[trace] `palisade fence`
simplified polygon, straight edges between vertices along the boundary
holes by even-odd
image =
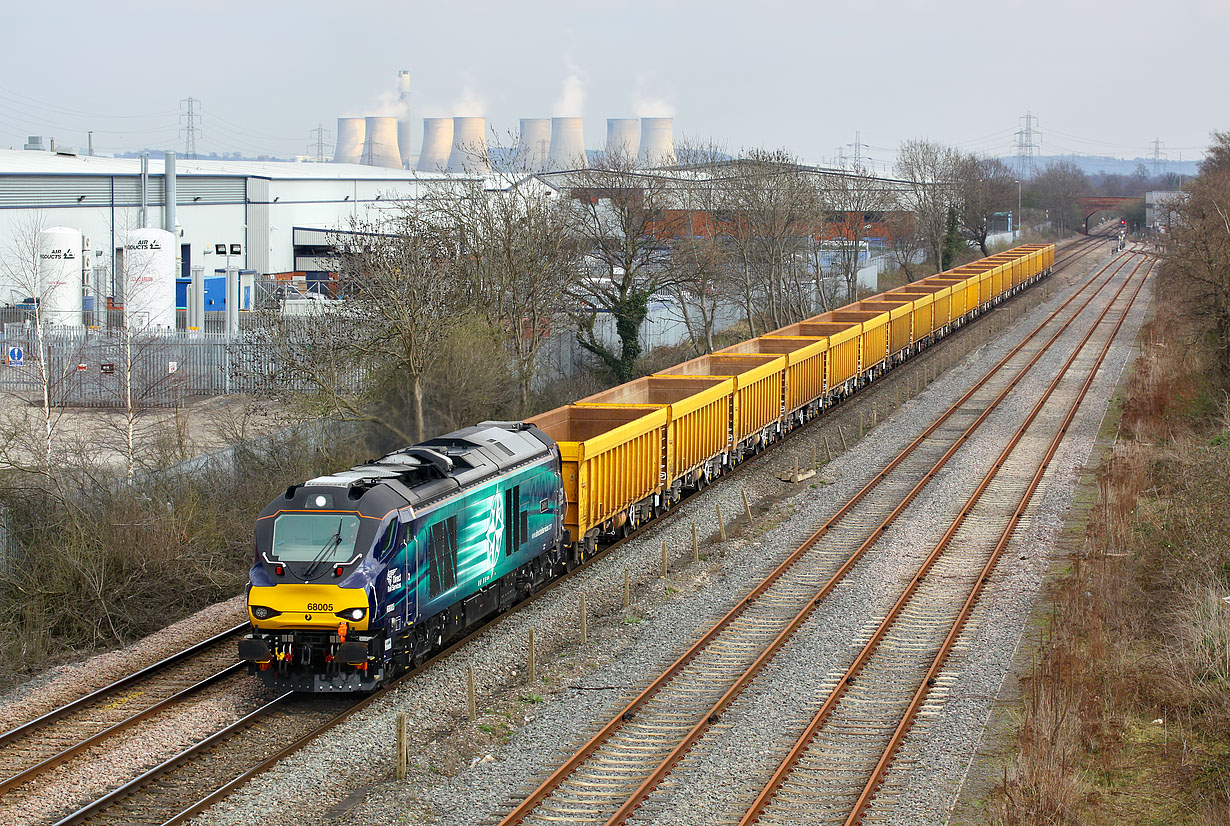
[[[165,332],[134,334],[129,343],[121,330],[44,328],[42,346],[45,358],[40,363],[37,330],[33,324],[5,324],[4,329],[5,364],[0,369],[0,390],[40,403],[45,383],[54,406],[128,409],[130,385],[132,406],[138,408],[178,407],[193,397],[267,392],[272,389],[309,391],[312,386],[307,379],[284,373],[274,344],[257,329],[235,334]],[[341,382],[358,384],[362,377],[357,366]]]

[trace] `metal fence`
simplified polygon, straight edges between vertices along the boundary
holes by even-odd
[[[272,386],[270,378],[281,370],[276,348],[256,335],[242,333],[237,336],[208,333],[134,334],[129,341],[121,331],[45,329],[41,346],[34,325],[10,324],[4,327],[5,364],[0,367],[0,390],[41,403],[45,386],[54,406],[124,409],[180,406],[189,397],[268,392]],[[310,389],[291,382],[280,382],[280,389]]]

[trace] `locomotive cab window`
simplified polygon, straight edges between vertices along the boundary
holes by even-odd
[[[453,515],[431,525],[428,530],[427,562],[429,577],[429,596],[434,597],[454,587],[457,574],[457,547],[458,525],[457,516]]]
[[[390,558],[394,552],[407,544],[407,538],[402,534],[406,533],[401,529],[401,523],[395,518],[376,541],[374,548],[377,561],[383,562]]]
[[[270,556],[281,562],[316,562],[323,564],[346,562],[353,558],[361,518],[354,514],[314,513],[283,513],[274,519],[273,538]]]

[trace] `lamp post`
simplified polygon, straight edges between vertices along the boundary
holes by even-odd
[[[225,329],[228,334],[233,334],[238,331],[239,285],[237,275],[230,266],[230,257],[242,255],[242,245],[233,243],[226,244],[216,243],[213,250],[206,249],[205,254],[212,253],[224,257],[225,261]],[[204,318],[200,319],[202,330],[204,326]]]
[[[1018,208],[1016,218],[1018,232],[1020,232],[1022,218],[1021,213],[1021,181],[1019,179],[1015,181],[1018,187]]]

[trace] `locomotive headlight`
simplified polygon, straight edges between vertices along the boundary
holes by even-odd
[[[260,606],[251,606],[250,609],[253,616],[259,620],[267,620],[282,613],[271,608]]]
[[[366,608],[357,607],[336,612],[336,616],[348,620],[356,622],[362,620],[366,612]]]

